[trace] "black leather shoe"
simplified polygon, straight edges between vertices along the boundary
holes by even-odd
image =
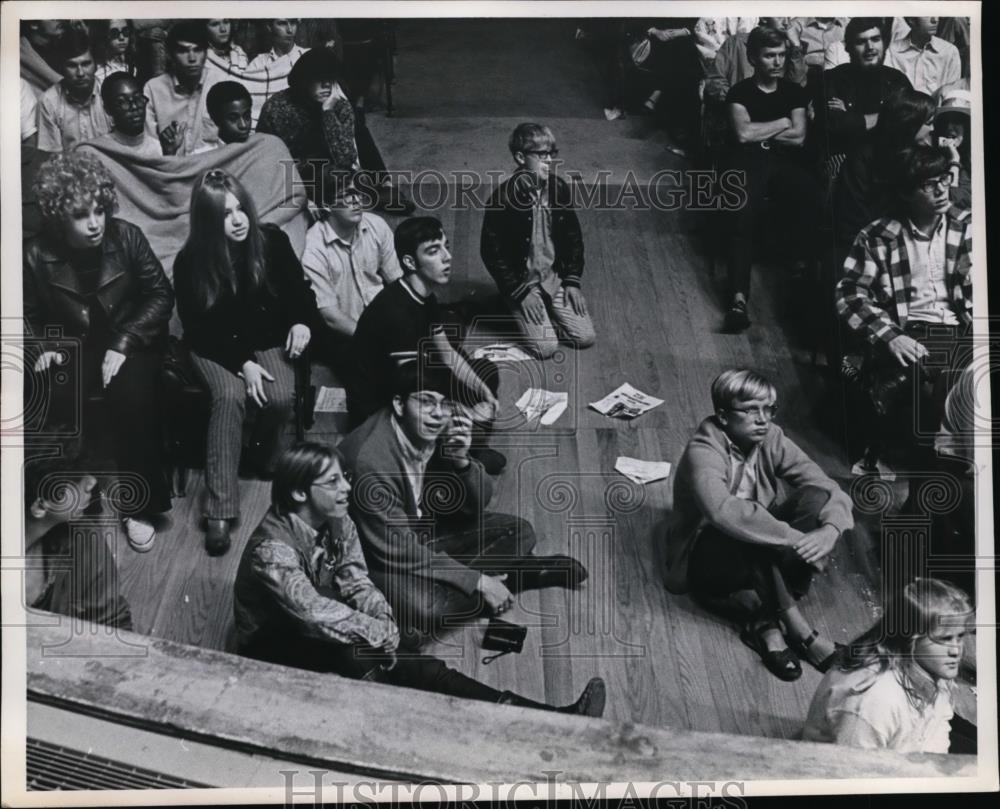
[[[787,648],[777,651],[767,649],[766,645],[760,633],[761,631],[752,624],[747,624],[740,633],[740,639],[749,648],[758,654],[767,669],[778,678],[787,682],[795,681],[801,677],[802,669],[799,661],[794,652]]]
[[[746,302],[741,300],[734,300],[725,317],[724,326],[724,331],[728,333],[739,333],[747,329],[750,325],[750,320],[748,316]]]
[[[208,519],[206,529],[205,544],[206,550],[210,556],[220,556],[225,554],[229,549],[231,545],[230,528],[229,521],[224,519]]]
[[[560,712],[598,718],[603,717],[606,701],[606,686],[602,678],[594,677],[587,684],[577,701],[571,705],[561,709]]]
[[[507,464],[507,460],[506,456],[495,450],[485,447],[478,447],[470,450],[470,456],[480,462],[487,473],[493,476],[499,475],[505,468]]]
[[[551,587],[574,589],[584,582],[589,575],[585,567],[576,559],[563,555],[553,555],[551,556],[525,557],[518,565],[515,574],[507,580],[508,586],[515,591],[521,591]],[[512,584],[510,578],[514,579]]]

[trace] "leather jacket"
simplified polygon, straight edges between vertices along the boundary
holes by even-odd
[[[44,233],[25,241],[23,263],[23,310],[29,333],[36,338],[45,338],[49,329],[61,329],[61,335],[43,341],[42,350],[57,350],[60,346],[59,337],[86,340],[90,333],[92,300],[101,306],[113,332],[110,343],[102,348],[116,351],[128,356],[139,350],[164,348],[174,301],[173,289],[142,231],[136,226],[121,219],[110,219],[101,246],[100,270],[93,299],[83,293],[68,250]]]
[[[481,239],[481,257],[503,296],[519,303],[537,284],[529,278],[528,261],[531,250],[534,182],[526,172],[518,171],[491,195],[484,217]],[[555,252],[553,270],[562,281],[562,285],[579,287],[584,264],[584,254],[582,234],[577,216],[572,206],[573,195],[568,183],[554,175],[547,184],[551,214],[551,231]]]

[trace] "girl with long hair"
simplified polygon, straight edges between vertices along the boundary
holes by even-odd
[[[315,298],[287,236],[277,226],[260,224],[252,198],[236,178],[217,168],[206,173],[196,183],[192,193],[189,237],[174,262],[174,278],[178,313],[195,369],[211,394],[206,464],[207,518],[206,550],[212,555],[224,554],[230,545],[230,522],[239,516],[238,476],[244,420],[248,409],[257,414],[247,462],[261,478],[269,479],[274,461],[282,450],[282,434],[294,408],[294,370],[292,364],[308,346],[318,317]]]
[[[917,578],[890,597],[881,620],[842,651],[839,663],[826,674],[812,700],[804,732],[804,739],[867,748],[885,748],[903,752],[949,752],[953,704],[953,683],[959,673],[965,635],[972,624],[973,610],[969,596],[949,582],[930,578]]]
[[[94,59],[97,65],[96,78],[99,85],[108,76],[116,72],[125,72],[131,75],[136,75],[135,35],[131,21],[126,19],[112,19],[108,20],[96,20],[91,23],[90,35]]]

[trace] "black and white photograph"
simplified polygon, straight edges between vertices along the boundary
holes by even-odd
[[[992,378],[1000,360],[1000,337],[987,292],[983,5],[978,2],[463,2],[11,2],[2,4],[2,420],[3,806],[521,802],[748,806],[755,796],[998,791]],[[758,16],[822,11],[852,16]]]

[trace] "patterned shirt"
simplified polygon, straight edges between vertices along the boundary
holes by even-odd
[[[270,64],[284,58],[290,60],[290,65],[294,65],[301,56],[310,49],[297,45],[293,45],[292,49],[285,54],[279,55],[273,48],[269,51],[259,54],[251,61],[247,67],[248,72],[252,72],[261,70]]]
[[[229,50],[221,53],[212,48],[212,54],[232,68],[238,70],[244,70],[248,67],[249,59],[248,55],[238,44],[232,43]]]
[[[109,59],[105,64],[97,67],[96,72],[97,82],[102,83],[110,75],[117,72],[124,72],[131,75],[135,75],[134,69],[130,69],[129,65],[122,59]]]
[[[319,311],[334,310],[356,322],[361,314],[385,285],[403,276],[395,251],[392,230],[381,217],[365,212],[351,241],[346,241],[339,236],[329,221],[319,222],[309,229],[302,258],[302,266],[314,290]]]
[[[806,64],[812,66],[823,67],[826,50],[834,43],[843,41],[845,30],[845,23],[840,17],[828,22],[823,22],[816,18],[794,18],[789,28],[789,32],[797,35],[801,45]]]
[[[836,302],[838,313],[851,329],[864,334],[872,344],[889,343],[903,332],[909,316],[910,307],[917,294],[913,281],[911,262],[903,233],[905,226],[896,219],[886,217],[874,221],[860,231],[845,261],[843,276],[836,287]],[[944,283],[947,290],[948,303],[959,323],[970,324],[972,317],[972,211],[952,206],[945,215]]]
[[[892,42],[888,46],[884,63],[899,70],[905,74],[915,89],[932,95],[940,89],[959,81],[961,77],[961,57],[957,48],[950,43],[934,35],[922,48],[915,45],[909,34]]]
[[[273,635],[276,628],[291,623],[302,636],[340,644],[395,648],[399,635],[391,610],[383,595],[370,580],[355,525],[348,517],[319,531],[294,514],[280,515],[272,508],[259,525],[246,548],[237,575],[234,606],[239,646],[249,645],[258,634]]]
[[[49,152],[69,151],[78,144],[110,132],[111,122],[104,110],[100,97],[100,83],[96,81],[89,97],[81,104],[73,100],[64,89],[62,80],[44,92],[38,102],[38,149]]]

